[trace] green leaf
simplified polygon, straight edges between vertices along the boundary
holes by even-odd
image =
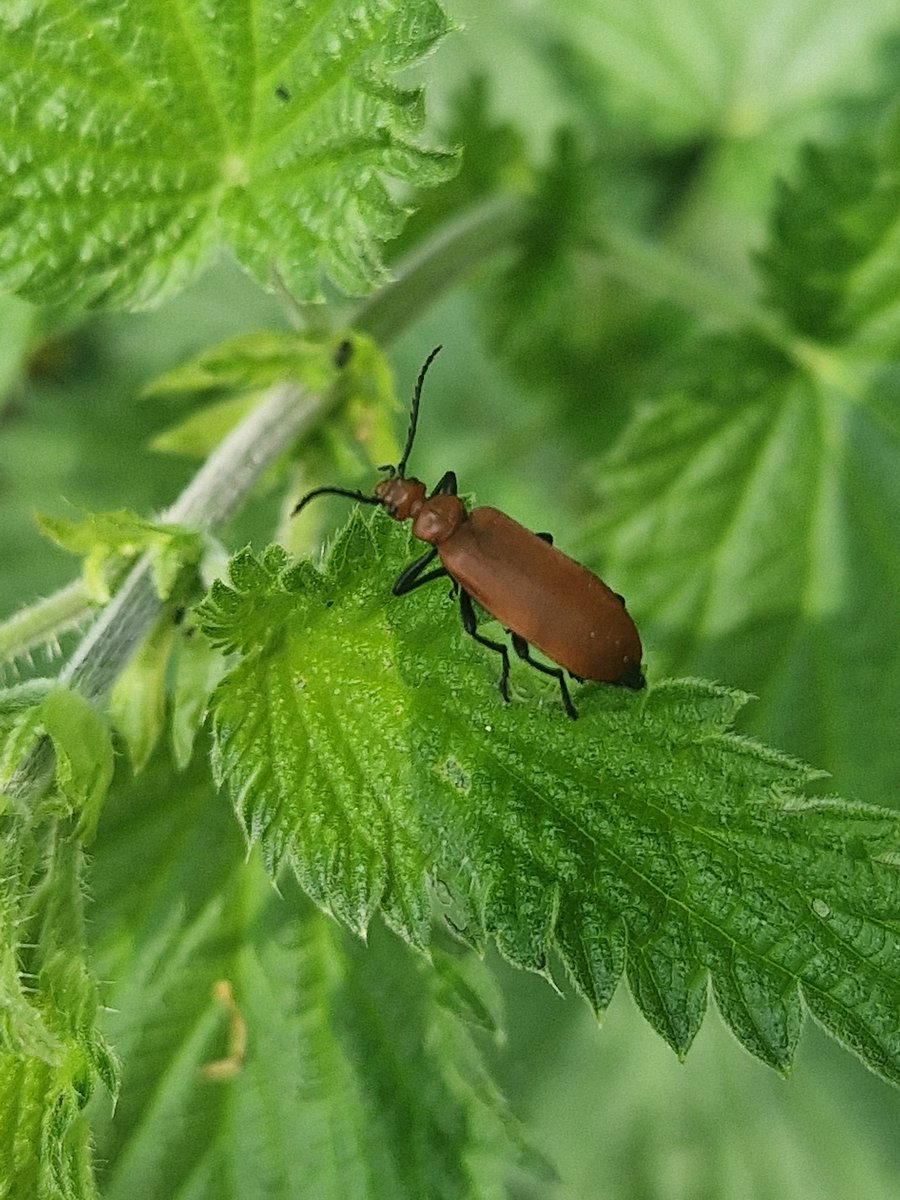
[[[211,647],[207,639],[196,626],[189,625],[178,640],[175,653],[174,680],[172,686],[171,738],[173,755],[177,766],[182,769],[186,768],[192,756],[196,737],[206,717],[210,697],[225,671],[226,663],[222,654]]]
[[[103,602],[109,599],[109,584],[121,574],[122,565],[146,550],[154,550],[153,577],[160,598],[169,599],[184,568],[194,566],[200,559],[203,543],[199,534],[185,527],[148,521],[127,510],[91,513],[76,521],[42,515],[38,519],[41,530],[65,550],[85,556],[85,585],[97,600]]]
[[[58,1066],[63,1059],[64,1049],[62,1042],[48,1027],[34,1003],[33,980],[27,980],[23,975],[20,954],[30,871],[30,838],[8,818],[0,816],[3,824],[0,834],[0,847],[4,869],[0,884],[0,1061],[27,1058],[38,1060],[45,1065]]]
[[[114,1096],[117,1084],[117,1062],[94,1027],[97,1005],[95,985],[84,959],[83,898],[83,854],[71,825],[52,824],[46,836],[39,835],[31,849],[22,852],[33,831],[26,826],[5,828],[3,842],[5,869],[16,863],[20,893],[15,902],[16,919],[12,927],[0,919],[3,940],[0,1001],[4,1014],[0,1044],[0,1155],[4,1195],[46,1197],[56,1200],[97,1200],[92,1171],[90,1131],[82,1111],[99,1082]],[[0,918],[10,914],[7,880],[0,889]]]
[[[446,31],[446,20],[436,0],[322,0],[288,11],[279,2],[177,8],[121,3],[112,16],[102,0],[77,0],[60,12],[39,3],[15,3],[0,17],[0,108],[8,114],[0,139],[0,161],[12,184],[0,206],[0,267],[6,287],[46,303],[151,305],[187,282],[226,245],[268,287],[277,274],[298,297],[318,298],[324,272],[351,294],[366,291],[381,274],[376,243],[397,233],[404,210],[390,191],[396,180],[411,186],[431,185],[446,176],[453,160],[419,143],[423,117],[422,94],[400,88],[391,77],[423,56]]]
[[[153,438],[153,449],[182,454],[205,455],[242,418],[262,388],[292,378],[317,395],[332,387],[337,418],[324,429],[314,431],[305,461],[306,473],[315,473],[314,450],[318,434],[323,433],[336,461],[330,469],[354,474],[397,456],[391,416],[395,404],[391,371],[380,349],[368,336],[348,331],[342,335],[334,333],[325,340],[315,340],[292,333],[256,333],[233,339],[202,353],[197,358],[164,374],[146,389],[148,396],[162,398],[181,393],[214,394],[236,390],[241,394],[214,402]]]
[[[374,706],[390,712],[403,704],[399,682],[389,669],[373,681],[367,669],[357,683],[352,669],[341,685],[362,740],[351,755],[342,748],[341,713],[320,692],[325,672],[333,672],[331,688],[341,676],[341,660],[383,658],[379,645],[384,628],[371,618],[382,608],[377,580],[357,591],[354,605],[339,607],[344,619],[330,624],[331,634],[317,652],[312,635],[322,633],[322,615],[331,611],[342,578],[378,551],[367,526],[358,521],[333,549],[333,577],[327,581],[308,564],[291,565],[284,550],[272,545],[259,560],[246,550],[231,562],[230,584],[214,583],[208,601],[198,607],[197,619],[214,645],[246,655],[221,683],[212,702],[217,733],[214,764],[219,779],[228,778],[237,797],[238,777],[245,779],[247,803],[239,802],[238,814],[250,842],[260,841],[266,862],[273,872],[289,861],[310,896],[361,935],[380,905],[391,923],[417,946],[426,943],[430,922],[430,905],[425,884],[424,833],[414,806],[396,789],[396,776],[406,758],[406,734],[402,726],[364,718]],[[318,711],[325,720],[324,736],[307,722]],[[306,662],[309,651],[320,655],[318,671]],[[317,792],[322,802],[309,805],[304,797]]]
[[[890,372],[862,366],[851,351],[824,349],[792,362],[746,333],[692,341],[686,352],[694,366],[685,378],[673,372],[669,389],[640,408],[618,444],[596,470],[603,492],[590,544],[603,548],[605,567],[652,636],[658,670],[691,669],[730,676],[762,697],[748,717],[758,730],[780,729],[788,747],[828,766],[854,795],[891,802],[884,780],[896,778],[893,741],[874,737],[900,686],[900,650],[895,634],[895,598],[900,588],[900,494],[900,429],[897,381]]]
[[[795,181],[781,184],[773,216],[770,243],[761,257],[770,298],[786,313],[799,333],[822,342],[849,342],[849,351],[895,355],[900,345],[900,289],[894,267],[900,247],[898,152],[900,148],[900,121],[894,113],[886,128],[873,135],[871,129],[828,147],[807,145]]]
[[[499,1200],[518,1152],[516,1127],[482,1064],[468,1027],[456,1016],[459,1006],[488,1026],[496,1003],[480,964],[443,949],[441,975],[377,926],[365,947],[318,913],[287,877],[277,893],[254,855],[248,862],[236,828],[216,798],[200,757],[179,777],[159,754],[140,778],[114,793],[95,848],[96,942],[105,975],[113,979],[107,1025],[124,1061],[121,1093],[114,1113],[98,1096],[92,1111],[104,1198],[111,1200],[139,1195],[232,1197],[242,1200],[360,1200],[480,1197]],[[134,846],[141,847],[141,872],[134,871]]]
[[[35,704],[5,715],[0,723],[0,817],[5,810],[10,799],[9,795],[3,791],[15,776],[23,758],[33,747],[41,733],[42,705]],[[14,810],[21,808],[21,802],[17,796],[13,801]],[[45,696],[52,689],[46,689]]]
[[[170,370],[152,382],[144,391],[150,398],[182,393],[200,393],[221,391],[257,391],[285,379],[299,379],[312,390],[322,390],[332,382],[334,377],[333,355],[336,338],[329,339],[328,343],[312,341],[295,332],[266,331],[242,335],[205,350],[195,358]]]
[[[40,713],[42,722],[53,743],[56,756],[56,780],[66,802],[79,818],[79,835],[89,842],[93,837],[101,808],[113,776],[114,755],[109,721],[86,700],[75,692],[58,686],[42,703]]]
[[[167,611],[116,679],[110,697],[110,718],[115,729],[123,738],[128,748],[132,768],[136,773],[144,768],[165,726],[167,672],[177,628]]]
[[[704,135],[750,142],[762,132],[775,137],[841,92],[863,87],[874,75],[874,48],[896,14],[887,0],[875,0],[852,24],[840,19],[832,8],[798,6],[790,0],[765,0],[750,7],[728,0],[712,0],[699,6],[691,0],[650,0],[639,8],[623,0],[561,0],[540,14],[556,36],[572,42],[594,67],[604,103],[646,133],[671,141]]]
[[[200,620],[212,640],[242,654],[214,696],[215,767],[229,787],[247,837],[260,845],[270,871],[286,861],[315,902],[361,933],[378,907],[407,939],[421,944],[427,931],[426,874],[453,884],[465,911],[515,965],[546,974],[556,947],[581,992],[602,1008],[624,969],[646,1017],[680,1054],[687,1050],[705,1011],[707,976],[734,1031],[750,1051],[781,1070],[792,1062],[804,1001],[819,1021],[886,1077],[900,1082],[900,1039],[890,1015],[900,1009],[900,959],[893,950],[900,925],[899,819],[887,811],[802,796],[815,771],[728,731],[745,696],[698,681],[670,681],[642,696],[592,684],[580,689],[578,723],[565,719],[556,690],[523,666],[514,675],[515,700],[505,708],[495,693],[497,665],[460,630],[453,604],[440,586],[402,600],[390,597],[390,581],[413,552],[407,536],[377,513],[369,524],[356,516],[333,547],[324,573],[290,563],[278,548],[234,560],[230,585],[220,584],[201,607]]]
[[[55,681],[49,678],[35,678],[0,689],[0,718],[7,718],[18,714],[40,703],[54,687]]]

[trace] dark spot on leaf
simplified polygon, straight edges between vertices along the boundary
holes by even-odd
[[[275,94],[278,99],[286,103],[290,98],[290,92],[284,84],[279,84],[275,90]]]
[[[334,366],[337,368],[342,368],[348,363],[352,355],[353,349],[353,343],[349,340],[345,339],[340,342],[335,351],[333,357]]]

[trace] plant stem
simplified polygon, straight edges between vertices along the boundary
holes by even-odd
[[[0,624],[0,662],[9,661],[26,656],[33,650],[41,646],[54,643],[59,636],[84,622],[90,613],[98,607],[79,578],[54,594],[27,607]]]
[[[394,278],[378,291],[360,303],[350,320],[353,326],[368,333],[380,344],[386,345],[411,324],[440,296],[501,250],[512,245],[522,226],[525,216],[525,202],[522,197],[505,195],[482,203],[465,212],[397,265]]]
[[[256,407],[223,440],[171,507],[161,514],[159,520],[204,531],[228,519],[245,500],[264,471],[316,417],[327,398],[313,396],[292,384],[280,384],[270,390]],[[84,638],[61,674],[61,681],[91,700],[103,695],[147,633],[162,608],[151,579],[152,557],[148,552],[137,561],[108,605]]]

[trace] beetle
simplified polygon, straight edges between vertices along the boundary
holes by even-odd
[[[310,490],[294,507],[294,515],[320,495],[338,495],[381,507],[396,521],[412,520],[412,534],[431,547],[404,570],[393,584],[393,594],[399,597],[437,579],[449,577],[458,596],[463,628],[475,641],[501,655],[502,667],[498,686],[503,699],[508,703],[510,659],[506,645],[479,634],[473,601],[508,630],[515,653],[535,669],[556,679],[567,715],[574,720],[578,715],[566,685],[565,672],[578,681],[589,680],[640,689],[646,684],[641,668],[642,648],[638,632],[622,598],[585,567],[556,549],[549,533],[534,533],[493,507],[477,507],[468,512],[458,495],[456,473],[447,471],[429,495],[420,479],[405,475],[416,432],[424,376],[442,346],[437,346],[426,358],[415,385],[405,446],[398,465],[378,468],[388,472],[369,496],[357,490],[326,486]],[[529,648],[535,647],[558,666],[552,667],[533,658]],[[441,566],[428,568],[439,557]]]

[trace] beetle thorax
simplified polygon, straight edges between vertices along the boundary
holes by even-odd
[[[414,516],[412,531],[415,538],[434,545],[439,545],[446,541],[456,531],[466,518],[466,511],[462,502],[457,496],[450,494],[438,494],[430,497],[423,502]]]

